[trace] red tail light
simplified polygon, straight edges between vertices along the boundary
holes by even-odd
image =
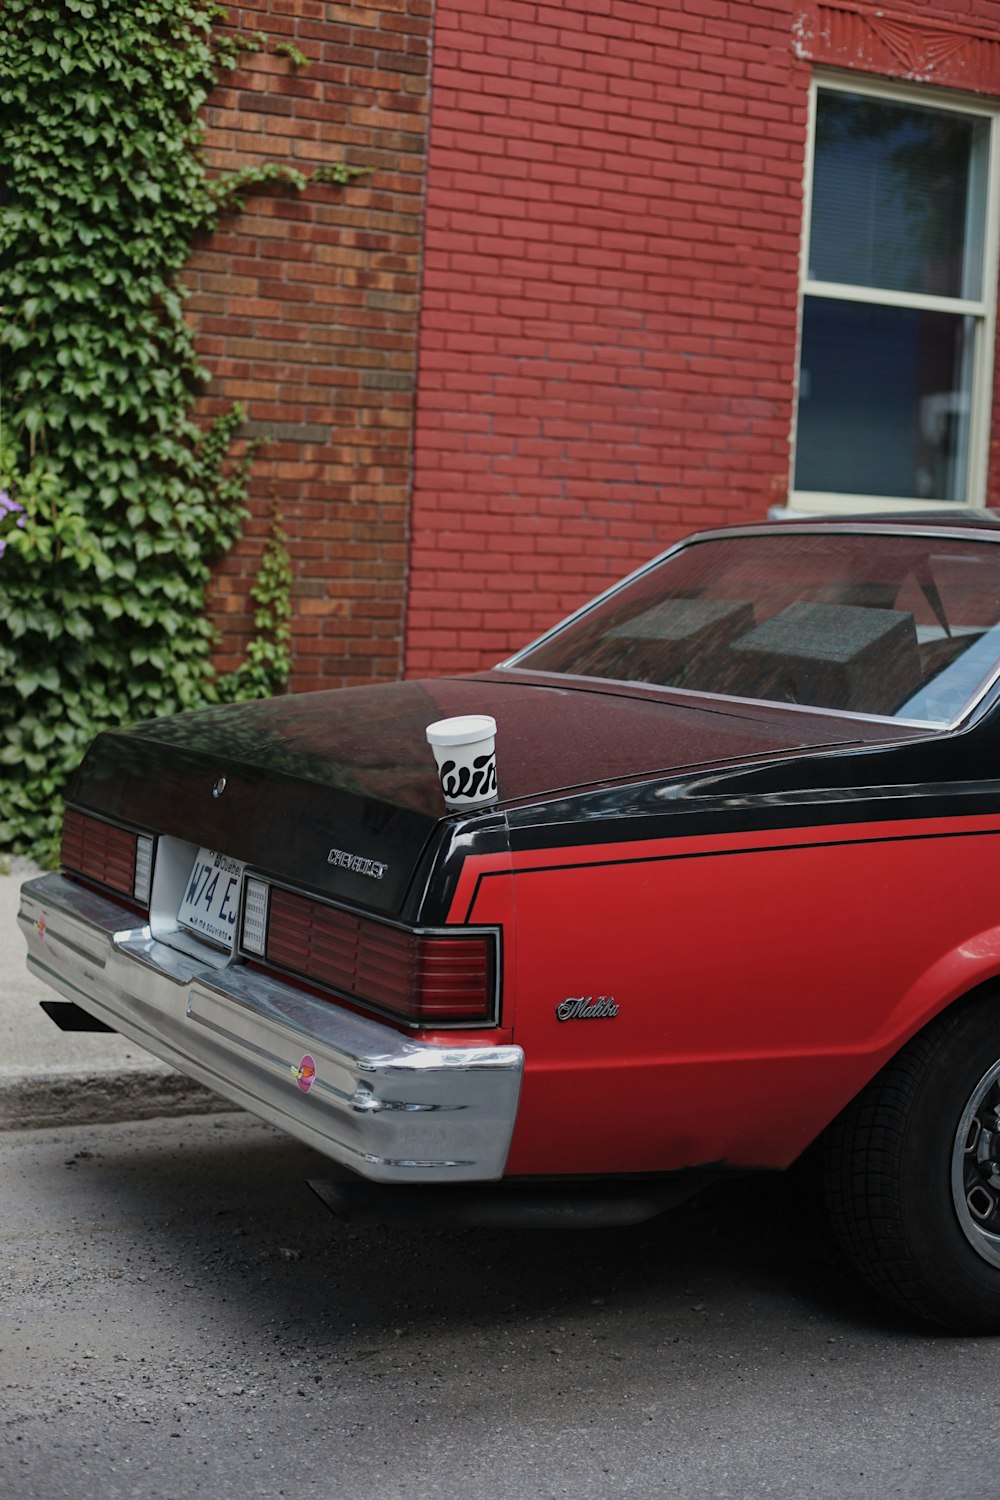
[[[492,933],[476,931],[428,934],[394,927],[272,887],[265,960],[332,989],[357,1002],[416,1025],[492,1024],[495,1020],[496,939]]]
[[[61,863],[67,869],[131,897],[134,891],[137,834],[67,808],[64,818],[61,845]]]

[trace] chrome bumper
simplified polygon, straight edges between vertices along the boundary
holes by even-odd
[[[421,1042],[238,964],[217,969],[152,937],[131,912],[61,876],[45,875],[24,884],[18,921],[27,942],[29,970],[60,993],[175,1067],[367,1178],[385,1182],[487,1181],[502,1177],[515,1119],[523,1064],[522,1050],[514,1046],[438,1046]]]

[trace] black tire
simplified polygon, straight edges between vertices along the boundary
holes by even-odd
[[[956,1005],[916,1036],[872,1081],[828,1129],[822,1147],[824,1193],[833,1229],[849,1261],[875,1291],[898,1307],[960,1333],[1000,1333],[1000,997],[990,996]]]

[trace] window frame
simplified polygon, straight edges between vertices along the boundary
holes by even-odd
[[[788,506],[770,514],[860,514],[876,512],[964,509],[986,505],[996,352],[1000,217],[1000,111],[983,100],[934,88],[907,86],[859,76],[816,72],[810,82],[800,253],[797,339],[790,451]],[[970,317],[974,323],[965,501],[796,489],[794,485],[798,429],[803,329],[807,296],[871,306],[892,307]],[[818,97],[821,90],[866,96],[874,99],[980,117],[988,122],[987,162],[984,175],[986,198],[983,213],[982,286],[980,299],[911,293],[810,278],[809,269]]]

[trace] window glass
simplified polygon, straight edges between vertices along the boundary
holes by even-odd
[[[817,103],[809,279],[941,296],[975,298],[981,294],[981,248],[983,225],[983,176],[989,127],[985,119],[847,93],[820,91]]]
[[[954,314],[810,297],[804,307],[795,483],[798,489],[965,502],[966,494],[970,370],[975,320]]]
[[[992,325],[995,273],[986,266],[992,118],[985,113],[908,101],[861,89],[842,90],[830,84],[817,88],[797,407],[792,504],[827,512],[882,498],[909,503],[982,504],[989,423],[986,349]]]
[[[600,678],[842,711],[943,723],[956,719],[976,696],[1000,659],[1000,544],[927,537],[867,533],[849,536],[809,530],[800,534],[731,538],[691,543],[513,660],[513,665],[526,670]]]

